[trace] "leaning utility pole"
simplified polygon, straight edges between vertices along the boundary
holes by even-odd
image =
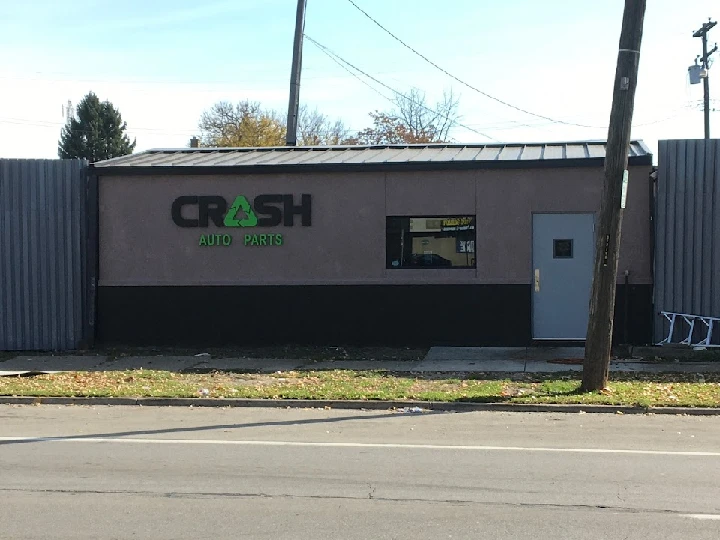
[[[702,28],[694,33],[692,37],[696,37],[702,38],[703,54],[701,61],[704,73],[703,77],[704,95],[704,139],[710,139],[710,103],[709,80],[709,57],[718,50],[717,43],[712,51],[708,51],[708,43],[707,34],[718,22],[709,20]]]
[[[305,13],[307,0],[298,0],[296,16],[296,22],[293,51],[293,56],[291,74],[289,103],[287,119],[286,142],[286,146],[295,146],[297,143],[297,131],[299,108],[299,96],[302,61],[302,52],[305,18]]]
[[[583,372],[582,391],[595,391],[604,389],[607,385],[612,341],[619,247],[622,216],[624,175],[627,169],[631,129],[643,28],[646,0],[625,0],[625,4],[619,48],[605,160],[605,174],[597,236],[595,262]]]

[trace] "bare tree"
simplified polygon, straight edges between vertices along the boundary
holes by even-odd
[[[310,110],[305,106],[301,106],[299,111],[298,124],[298,140],[299,144],[307,146],[322,145],[335,145],[340,144],[347,139],[349,131],[342,121],[338,119],[333,122],[330,118],[316,110],[318,109]]]
[[[374,125],[361,131],[350,141],[362,144],[401,144],[445,142],[449,139],[449,132],[452,127],[460,118],[458,111],[459,105],[459,98],[455,96],[452,90],[444,92],[441,100],[432,107],[427,104],[425,93],[417,89],[412,89],[409,94],[398,97],[395,101],[395,108],[387,112],[376,111],[370,114]]]

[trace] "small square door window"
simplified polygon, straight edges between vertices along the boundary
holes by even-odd
[[[559,259],[568,259],[573,258],[573,239],[554,239],[553,242],[554,243],[553,254],[554,258]]]

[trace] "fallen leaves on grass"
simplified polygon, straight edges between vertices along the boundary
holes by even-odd
[[[269,374],[253,374],[214,372],[203,374],[181,373],[145,370],[63,373],[28,377],[0,377],[0,395],[38,396],[119,397],[176,397],[310,399],[464,401],[487,402],[595,404],[649,406],[697,406],[720,407],[720,374],[706,374],[700,383],[696,374],[679,374],[675,376],[650,374],[625,374],[616,378],[605,391],[594,393],[581,393],[577,374],[558,374],[546,375],[532,374],[510,375],[503,379],[459,377],[448,377],[441,374],[428,374],[424,376],[396,374],[382,371],[292,371]]]

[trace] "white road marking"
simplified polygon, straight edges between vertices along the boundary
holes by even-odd
[[[698,451],[635,450],[629,449],[595,448],[566,448],[503,446],[414,444],[389,443],[322,442],[243,440],[193,439],[162,439],[140,438],[100,437],[68,436],[64,437],[0,437],[0,443],[5,442],[30,443],[41,442],[102,443],[137,444],[153,444],[164,445],[175,444],[198,445],[264,446],[287,447],[361,448],[427,450],[501,451],[560,453],[617,454],[656,455],[702,457],[720,457],[720,452]]]
[[[720,515],[704,514],[684,514],[683,517],[686,517],[694,519],[703,520],[716,520],[720,521]]]

